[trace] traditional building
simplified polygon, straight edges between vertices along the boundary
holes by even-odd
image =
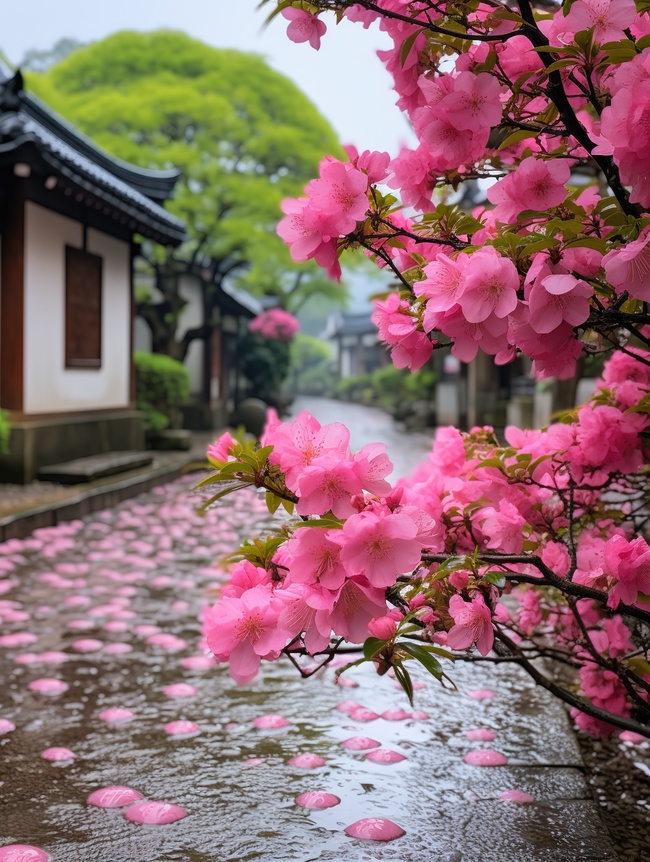
[[[134,406],[133,342],[133,264],[136,235],[167,246],[179,246],[185,235],[185,225],[161,206],[171,194],[180,172],[144,170],[111,157],[24,89],[21,74],[0,79],[0,408],[10,411],[12,430],[10,455],[0,457],[0,480],[24,482],[33,479],[42,466],[109,451],[142,449],[144,425]]]
[[[351,313],[336,311],[329,315],[324,332],[321,337],[332,344],[334,350],[337,373],[342,378],[370,373],[390,363],[389,355],[384,345],[379,341],[377,327],[372,321],[369,312]]]

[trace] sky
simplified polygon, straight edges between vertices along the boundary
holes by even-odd
[[[405,120],[394,104],[396,96],[391,89],[391,80],[375,53],[378,48],[387,47],[386,36],[375,29],[367,31],[346,21],[337,27],[332,16],[323,17],[329,27],[318,53],[305,44],[296,45],[286,38],[284,19],[277,19],[266,28],[262,25],[272,6],[257,10],[258,0],[111,0],[105,3],[74,0],[27,0],[22,4],[14,4],[11,16],[6,16],[0,46],[12,63],[16,65],[30,48],[48,49],[64,36],[86,42],[99,39],[119,30],[129,29],[142,31],[164,28],[181,30],[215,47],[232,48],[262,54],[271,65],[297,83],[334,127],[342,143],[353,143],[360,149],[387,150],[395,156],[401,145],[414,140]]]

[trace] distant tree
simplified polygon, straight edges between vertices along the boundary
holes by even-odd
[[[225,280],[234,279],[253,292],[275,294],[288,309],[296,312],[313,293],[342,301],[346,293],[341,286],[331,283],[311,264],[296,265],[275,233],[282,198],[300,193],[324,154],[341,155],[341,148],[329,124],[293,83],[269,67],[258,55],[212,48],[179,32],[160,31],[151,33],[122,32],[78,50],[43,74],[30,74],[27,81],[34,92],[114,155],[143,167],[182,167],[183,175],[167,208],[188,222],[188,241],[172,255],[159,247],[143,246],[147,269],[159,292],[155,298],[140,289],[138,309],[153,333],[153,349],[183,360],[192,340],[207,337],[219,320],[213,299]],[[202,281],[207,306],[206,323],[178,338],[178,327],[186,301],[179,293],[177,273],[191,269]]]
[[[45,72],[54,65],[60,62],[77,50],[87,44],[72,38],[67,37],[63,37],[56,42],[53,47],[45,50],[35,49],[31,49],[27,51],[19,65],[21,69],[39,72]]]

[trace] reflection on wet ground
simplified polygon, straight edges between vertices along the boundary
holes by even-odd
[[[270,523],[262,502],[253,492],[226,499],[203,519],[195,514],[190,480],[185,478],[86,519],[0,545],[0,679],[0,720],[8,721],[0,738],[0,845],[27,844],[43,848],[55,862],[285,862],[390,860],[394,862],[600,862],[615,860],[583,781],[579,756],[563,710],[514,671],[466,665],[451,672],[460,689],[453,693],[423,679],[412,711],[394,681],[363,667],[350,672],[346,686],[335,685],[333,668],[303,682],[286,663],[270,664],[252,685],[237,688],[224,669],[207,661],[200,647],[199,613],[227,576],[216,562],[240,537],[264,530]],[[147,799],[181,807],[188,815],[167,825],[131,823],[123,808],[102,808],[85,803],[90,793],[115,784],[131,788]],[[342,831],[357,819],[386,817],[406,830],[406,835],[384,845],[349,837]],[[507,765],[481,769],[462,760],[470,750],[495,749],[507,758]],[[312,791],[334,794],[342,803],[320,811],[296,805],[295,796]],[[288,723],[276,729],[259,729],[253,720],[267,714],[284,716]],[[533,804],[520,805],[498,799],[508,789],[532,795]],[[391,750],[403,756],[392,764],[367,759],[368,751]],[[52,695],[30,684],[43,679],[56,679],[68,687]],[[488,727],[497,734],[490,742],[466,739],[465,730]],[[311,769],[290,764],[293,757],[316,754],[325,764]],[[357,736],[370,737],[380,747],[354,749],[340,743]],[[68,748],[75,758],[48,761],[40,755],[49,748]],[[352,441],[355,448],[383,435],[371,416],[366,439]],[[189,733],[169,732],[170,722],[195,722]],[[479,701],[469,693],[489,688],[495,695]],[[348,700],[367,709],[339,709]],[[417,447],[401,445],[406,459]]]

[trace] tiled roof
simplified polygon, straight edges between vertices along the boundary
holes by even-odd
[[[14,78],[0,81],[0,162],[41,161],[43,168],[63,178],[78,190],[100,199],[103,203],[127,216],[132,229],[151,239],[169,245],[178,245],[185,238],[185,224],[157,203],[170,195],[180,172],[176,170],[168,171],[151,171],[133,166],[111,157],[37,99],[23,90],[21,76],[18,72]]]

